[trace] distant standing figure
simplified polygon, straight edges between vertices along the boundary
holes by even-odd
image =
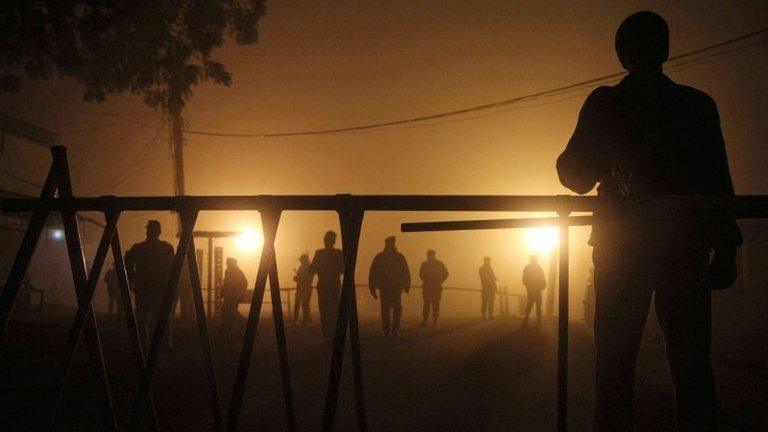
[[[484,257],[484,264],[479,269],[479,274],[481,282],[481,312],[483,319],[493,319],[493,314],[497,285],[496,283],[497,279],[491,265],[491,257]]]
[[[422,281],[423,295],[423,318],[421,325],[426,327],[431,308],[433,320],[433,324],[436,324],[439,316],[440,305],[442,289],[442,285],[448,276],[448,272],[443,262],[436,259],[434,250],[427,250],[427,260],[421,264],[419,275]]]
[[[525,319],[524,323],[528,323],[530,312],[535,304],[536,309],[537,325],[541,323],[541,303],[542,297],[541,293],[546,287],[546,281],[543,270],[538,262],[538,257],[531,254],[529,263],[523,270],[522,280],[527,292],[527,301],[525,313]]]
[[[293,322],[297,324],[300,310],[303,310],[302,319],[302,325],[311,321],[310,310],[310,304],[312,293],[312,286],[313,276],[310,270],[310,263],[308,254],[304,253],[299,259],[300,265],[296,272],[294,279],[296,283],[296,293]]]
[[[402,313],[401,295],[404,290],[408,294],[410,287],[410,274],[406,259],[395,247],[395,236],[386,237],[384,250],[378,253],[372,262],[369,274],[369,285],[371,294],[375,299],[380,297],[382,326],[385,335],[392,335],[396,337],[400,336],[400,324]]]
[[[161,232],[161,226],[158,220],[148,220],[146,227],[146,240],[133,245],[125,255],[126,271],[136,297],[137,319],[140,329],[146,337],[151,336],[157,323],[174,256],[174,250],[172,245],[159,239]],[[171,340],[170,323],[169,321],[168,336],[169,346],[172,345]]]
[[[225,335],[231,330],[232,325],[241,326],[245,319],[239,314],[238,309],[239,305],[246,296],[248,283],[243,271],[239,267],[236,259],[227,257],[224,278],[222,282],[222,298],[223,296],[222,309],[221,330]]]
[[[317,275],[317,282],[318,302],[323,338],[326,343],[332,342],[334,336],[341,286],[341,277],[344,271],[344,260],[343,251],[334,247],[337,236],[334,231],[327,231],[324,236],[324,248],[316,251],[310,266],[310,275]]]
[[[107,288],[108,302],[108,314],[111,318],[114,309],[119,317],[122,316],[122,304],[119,299],[119,291],[117,274],[113,263],[109,269],[106,272],[104,276],[104,282]]]

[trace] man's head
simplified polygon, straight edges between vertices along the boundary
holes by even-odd
[[[229,268],[236,268],[237,266],[237,260],[233,258],[229,257],[231,258],[227,258],[226,263],[226,267]]]
[[[530,255],[530,263],[535,264],[538,262],[538,258],[537,255]]]
[[[327,231],[324,236],[324,245],[328,248],[330,248],[334,246],[336,241],[337,235],[334,231]]]
[[[484,257],[483,261],[485,265],[489,265],[491,262],[491,257]]]
[[[648,11],[641,11],[631,15],[623,21],[616,33],[615,40],[615,49],[622,65],[628,72],[635,72],[659,69],[669,56],[669,29],[664,19],[656,13]]]
[[[307,253],[304,253],[300,256],[299,261],[303,264],[309,264],[309,257]]]
[[[159,221],[155,220],[148,220],[146,227],[146,235],[148,239],[158,239],[161,233],[161,226]]]
[[[386,238],[385,239],[385,248],[389,249],[395,247],[395,243],[396,239],[395,236],[390,236]]]
[[[435,259],[435,256],[436,254],[434,250],[428,250],[426,253],[427,259],[432,260],[430,259]]]

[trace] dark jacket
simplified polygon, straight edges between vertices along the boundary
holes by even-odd
[[[546,280],[541,266],[537,263],[538,264],[527,264],[523,271],[522,281],[524,286],[529,289],[542,290],[546,288]]]
[[[170,244],[164,241],[153,239],[148,239],[132,246],[125,256],[126,269],[129,280],[133,283],[133,287],[137,295],[161,296],[167,283],[174,258],[174,249]]]
[[[482,289],[487,290],[496,290],[496,283],[497,279],[493,270],[491,266],[485,264],[479,268],[479,273],[481,281],[481,285]]]
[[[390,248],[378,253],[372,262],[369,274],[369,286],[371,290],[391,291],[404,290],[408,292],[410,288],[410,272],[405,257],[395,248]]]
[[[614,87],[600,86],[590,94],[581,110],[576,128],[566,148],[557,161],[558,176],[563,185],[580,194],[588,193],[597,183],[599,196],[640,197],[650,195],[734,195],[716,104],[707,94],[693,88],[676,84],[660,73],[651,87],[641,83],[638,77],[629,75]],[[596,247],[615,240],[620,244],[655,249],[687,247],[721,247],[736,246],[741,243],[740,232],[732,217],[722,212],[713,212],[703,215],[694,211],[671,215],[661,212],[655,216],[638,209],[615,208],[596,215],[591,242]]]
[[[310,271],[310,264],[301,264],[297,270],[294,279],[296,282],[297,290],[302,291],[310,290],[312,287],[313,276]]]
[[[344,271],[344,258],[342,250],[334,248],[323,248],[316,251],[310,266],[310,273],[318,276],[317,288],[320,292],[325,289],[340,289],[340,278]]]
[[[442,283],[448,278],[448,272],[443,262],[436,259],[429,259],[421,264],[419,275],[425,289],[438,289],[442,288]]]
[[[240,302],[244,300],[247,292],[248,283],[243,271],[238,267],[230,267],[225,270],[224,278],[222,284],[222,296],[226,301],[233,302]]]

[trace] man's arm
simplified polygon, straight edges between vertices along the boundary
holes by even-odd
[[[378,263],[379,257],[378,254],[373,260],[369,272],[368,283],[370,292],[374,299],[377,299],[378,297],[376,293],[376,288],[378,280],[378,275],[379,267]]]
[[[311,262],[309,266],[309,273],[310,275],[314,275],[317,273],[318,269],[318,257],[319,251],[316,251]]]
[[[404,278],[403,282],[404,286],[403,289],[404,289],[406,293],[408,293],[410,289],[411,279],[410,271],[408,266],[407,261],[403,255],[401,253],[401,264],[403,267],[403,274]]]
[[[736,262],[736,249],[743,241],[741,232],[730,212],[724,212],[713,216],[707,231],[709,245],[715,252],[707,272],[707,281],[710,289],[721,289],[726,288],[733,284],[737,275]],[[715,102],[707,96],[705,106],[705,127],[700,129],[704,135],[701,141],[704,146],[702,153],[708,158],[704,161],[704,178],[708,183],[704,192],[713,195],[734,196],[734,189],[730,172],[717,108]]]
[[[566,148],[558,158],[556,165],[560,182],[566,187],[579,194],[584,194],[590,191],[597,183],[603,179],[608,169],[606,149],[607,145],[606,140],[607,134],[604,128],[609,126],[605,120],[605,114],[612,109],[612,105],[608,87],[599,87],[590,94],[581,109],[575,130]]]

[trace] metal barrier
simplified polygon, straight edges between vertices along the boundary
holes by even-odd
[[[130,430],[140,432],[147,416],[149,426],[157,428],[151,396],[151,384],[176,295],[176,289],[185,256],[188,261],[198,328],[209,392],[209,401],[217,430],[237,430],[259,317],[268,278],[270,288],[285,407],[287,429],[295,432],[296,426],[274,244],[281,213],[288,210],[316,210],[337,211],[340,221],[345,267],[323,415],[323,430],[330,431],[334,425],[346,338],[349,329],[358,430],[367,430],[354,274],[364,211],[555,211],[560,231],[557,408],[558,430],[566,431],[568,320],[568,227],[584,222],[569,217],[571,212],[590,212],[617,204],[594,197],[559,196],[365,196],[340,195],[320,196],[242,196],[118,197],[73,198],[65,147],[57,146],[52,149],[53,162],[39,199],[7,199],[0,202],[0,211],[33,213],[0,299],[0,345],[3,341],[12,309],[47,216],[51,212],[60,212],[63,217],[67,248],[79,305],[57,370],[47,413],[42,419],[42,427],[53,426],[67,379],[81,335],[85,335],[90,361],[89,371],[100,385],[101,417],[103,429],[116,430],[117,426],[92,300],[108,249],[112,248],[129,333],[138,363],[140,385],[132,406]],[[261,216],[264,240],[233,391],[225,419],[218,389],[192,234],[199,211],[210,210],[258,210]],[[123,211],[164,210],[178,212],[181,222],[181,231],[158,322],[151,336],[146,353],[142,346],[128,290],[128,282],[116,224]],[[633,201],[631,205],[641,205],[644,212],[665,214],[690,207],[731,210],[736,217],[768,217],[768,196],[716,197],[676,196]],[[103,212],[107,222],[89,274],[86,269],[76,214],[81,211]]]

